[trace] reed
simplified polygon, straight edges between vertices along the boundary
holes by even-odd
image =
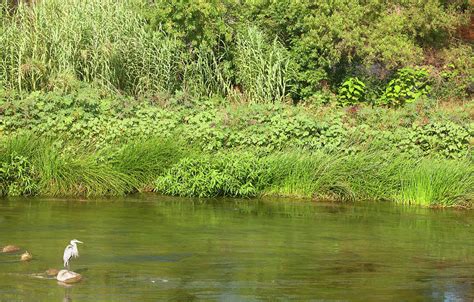
[[[144,20],[130,7],[140,5],[141,1],[137,0],[122,1],[104,0],[45,0],[31,6],[20,3],[15,12],[9,17],[2,18],[0,42],[0,78],[5,86],[13,89],[30,91],[55,88],[55,84],[65,77],[98,84],[103,87],[125,91],[132,94],[140,94],[147,91],[173,92],[181,85],[182,53],[176,41],[159,32],[146,32]]]
[[[271,43],[267,42],[263,33],[254,27],[249,27],[237,37],[235,57],[236,73],[237,82],[241,85],[247,99],[253,102],[261,102],[278,101],[287,96],[290,69],[288,56],[284,48],[276,39]]]

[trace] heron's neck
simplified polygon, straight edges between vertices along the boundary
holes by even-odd
[[[78,256],[79,252],[78,254],[78,249],[76,243],[73,243],[72,245],[74,254]]]

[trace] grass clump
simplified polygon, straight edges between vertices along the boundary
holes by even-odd
[[[284,152],[270,155],[266,159],[273,168],[273,183],[267,190],[267,194],[288,195],[293,195],[343,201],[353,201],[357,199],[373,199],[380,200],[389,199],[392,190],[396,185],[394,177],[400,167],[402,160],[396,157],[394,161],[389,161],[381,152],[363,152],[351,154],[330,154],[322,152],[308,153]]]
[[[161,175],[179,161],[183,157],[191,152],[183,149],[179,143],[168,139],[152,138],[144,141],[133,141],[126,144],[113,154],[110,161],[113,167],[119,172],[130,176],[132,180],[132,187],[130,191],[151,190],[154,181],[157,175]]]
[[[472,161],[465,159],[425,158],[420,160],[401,154],[390,154],[379,152],[363,152],[354,154],[332,154],[316,153],[312,154],[284,153],[272,155],[267,158],[273,167],[273,184],[265,190],[267,194],[290,195],[298,195],[343,201],[366,200],[390,201],[425,206],[439,206],[443,207],[458,206],[472,207],[474,192],[474,167]]]
[[[462,206],[471,207],[474,200],[474,168],[473,163],[467,160],[456,161],[424,159],[409,169],[406,170],[401,177],[400,189],[394,197],[397,202],[427,206],[439,206],[443,207],[450,206]]]
[[[83,195],[87,196],[96,195],[122,195],[128,192],[134,180],[131,176],[116,170],[108,163],[99,161],[95,154],[85,154],[61,153],[56,149],[50,147],[44,146],[35,159],[36,164],[38,168],[38,176],[40,180],[40,194],[44,195],[61,196],[76,196]]]
[[[40,139],[30,135],[19,135],[2,141],[2,148],[0,148],[0,195],[27,195],[38,194],[50,196],[65,196],[122,195],[127,193],[149,189],[154,179],[179,160],[186,153],[178,142],[154,138],[147,141],[132,141],[120,148],[111,148],[86,152],[85,150],[72,145],[59,144],[55,141],[44,139]]]

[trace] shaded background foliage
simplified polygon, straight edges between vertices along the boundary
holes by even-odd
[[[472,9],[467,1],[413,0],[387,1],[380,0],[294,1],[247,0],[165,1],[87,1],[77,0],[65,1],[49,0],[30,5],[20,5],[14,9],[4,3],[1,32],[1,81],[5,87],[24,90],[50,89],[75,79],[101,85],[133,95],[172,94],[179,90],[194,96],[218,94],[225,96],[240,94],[250,100],[260,99],[271,102],[290,95],[295,101],[317,98],[324,90],[338,91],[339,86],[348,78],[356,76],[368,85],[369,95],[375,101],[397,70],[406,67],[424,66],[438,85],[432,95],[447,98],[468,98],[472,92],[472,45],[459,37],[459,29],[468,24]],[[259,65],[267,72],[266,76],[256,73]],[[251,86],[248,79],[255,79]]]

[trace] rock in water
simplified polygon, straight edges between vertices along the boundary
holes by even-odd
[[[12,245],[6,245],[8,246],[4,246],[2,250],[3,253],[10,253],[19,251],[20,249],[19,247]]]
[[[51,268],[46,271],[46,275],[50,277],[54,277],[57,276],[59,271],[57,269]]]
[[[62,270],[58,272],[56,279],[59,281],[67,284],[79,282],[82,278],[82,275],[71,271],[66,270]]]
[[[24,251],[26,252],[22,254],[21,257],[21,261],[29,261],[33,258],[31,254],[27,251]]]

